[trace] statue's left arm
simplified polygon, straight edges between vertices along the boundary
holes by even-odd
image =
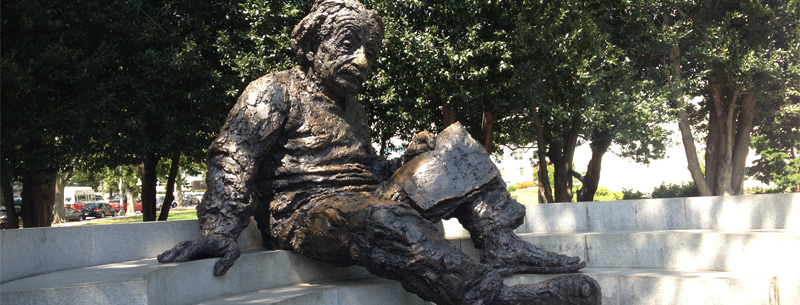
[[[198,217],[200,222],[202,238],[198,240],[183,242],[158,256],[160,263],[185,261],[199,255],[223,257],[215,264],[214,275],[222,275],[231,267],[240,254],[237,242],[240,233],[249,225],[251,214],[251,199],[254,193],[254,185],[253,181],[262,160],[274,151],[277,140],[286,121],[288,108],[285,87],[273,77],[266,76],[249,85],[231,111],[217,138],[208,149],[207,166],[207,189],[202,202],[198,207]]]

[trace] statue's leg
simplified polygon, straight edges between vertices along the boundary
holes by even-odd
[[[511,198],[499,176],[490,183],[481,187],[481,191],[475,193],[471,200],[463,204],[455,211],[454,215],[470,233],[475,246],[484,249],[481,258],[482,263],[492,267],[504,276],[520,273],[563,273],[574,272],[587,265],[577,257],[572,257],[542,250],[532,244],[521,240],[512,230],[522,224],[525,214],[525,208],[515,200]]]
[[[598,284],[586,276],[571,275],[570,280],[556,279],[539,284],[510,287],[503,285],[501,276],[491,268],[478,263],[453,246],[437,232],[433,224],[421,217],[417,211],[405,205],[361,193],[352,195],[347,193],[314,200],[306,207],[294,215],[291,243],[296,251],[316,259],[339,265],[361,265],[376,275],[401,282],[405,289],[423,298],[441,305],[458,304],[598,304],[595,300],[600,296]]]
[[[499,294],[502,287],[502,278],[493,270],[474,261],[452,245],[437,232],[435,226],[409,207],[362,193],[345,193],[312,201],[307,207],[297,213],[293,220],[294,228],[291,243],[295,251],[316,259],[339,265],[361,265],[374,274],[386,278],[400,281],[405,289],[438,304],[491,304]]]
[[[516,273],[557,273],[574,272],[586,266],[580,259],[541,250],[533,245],[520,240],[512,231],[522,223],[525,215],[525,208],[510,197],[499,171],[483,149],[461,125],[453,124],[437,136],[433,149],[417,156],[404,164],[389,180],[381,185],[376,192],[377,196],[405,203],[420,212],[422,216],[431,221],[457,217],[469,232],[477,248],[483,248],[482,262],[505,275]]]

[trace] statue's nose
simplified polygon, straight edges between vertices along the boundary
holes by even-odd
[[[356,55],[354,60],[354,64],[358,65],[364,69],[368,68],[369,64],[366,54],[365,48],[366,47],[362,46],[356,51]]]

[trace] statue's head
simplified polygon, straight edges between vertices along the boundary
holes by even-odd
[[[375,60],[381,46],[384,32],[384,24],[382,18],[373,10],[368,9],[358,1],[352,0],[317,0],[313,6],[310,13],[293,29],[291,44],[297,55],[301,65],[316,76],[324,86],[338,94],[356,94],[365,80],[368,69]]]

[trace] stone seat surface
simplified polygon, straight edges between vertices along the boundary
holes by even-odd
[[[588,268],[580,272],[596,279],[603,288],[603,304],[609,305],[626,304],[721,304],[728,305],[779,304],[780,291],[777,287],[778,277],[757,273],[700,272],[653,269],[614,268]],[[200,303],[205,305],[250,304],[310,305],[365,305],[370,304],[393,305],[403,305],[432,304],[405,292],[398,283],[381,279],[371,278],[296,285],[256,291],[217,299]],[[530,284],[549,279],[556,275],[517,275],[504,279],[507,285]],[[793,297],[788,293],[784,293],[784,298]]]
[[[246,250],[224,277],[216,277],[211,273],[216,259],[203,259],[182,263],[160,264],[154,259],[139,260],[58,271],[24,278],[0,284],[0,304],[192,304],[226,295],[303,283],[367,277],[372,276],[360,267],[337,267],[314,261],[297,254],[285,251]]]
[[[758,230],[728,231],[702,230],[641,230],[573,233],[535,233],[519,234],[522,239],[549,251],[580,257],[586,261],[588,267],[615,268],[652,268],[686,270],[760,272],[767,271],[794,272],[800,275],[800,264],[795,263],[800,252],[800,232],[785,230]],[[451,241],[464,252],[477,259],[481,251],[474,248],[468,236],[456,238],[451,237]]]
[[[357,279],[322,282],[318,283],[300,284],[290,286],[260,290],[242,294],[222,297],[214,300],[198,303],[198,305],[258,304],[293,305],[348,305],[369,304],[392,305],[422,305],[431,304],[404,290],[398,282],[378,278]]]
[[[800,193],[756,196],[692,198],[536,205],[528,205],[525,224],[517,230],[521,238],[548,250],[582,257],[589,266],[581,271],[597,279],[603,289],[605,304],[800,304],[800,266],[797,262],[800,245]],[[196,220],[165,223],[13,230],[0,230],[0,304],[241,304],[258,301],[268,304],[344,304],[357,305],[428,304],[405,292],[398,283],[375,278],[360,267],[337,267],[314,261],[292,252],[258,250],[259,235],[253,224],[240,239],[240,245],[247,249],[225,276],[216,278],[212,273],[214,258],[174,264],[158,264],[152,257],[179,241],[198,238],[199,232]],[[453,228],[452,222],[444,224],[444,231],[452,243],[474,258],[479,258],[479,253],[461,227]],[[516,275],[505,279],[508,284],[533,283],[544,280],[554,275]],[[85,247],[74,246],[75,238]],[[133,242],[119,244],[119,238]]]
[[[756,305],[797,304],[799,284],[797,275],[778,276],[766,273],[724,272],[706,271],[688,271],[635,268],[586,268],[581,271],[598,281],[602,289],[604,305],[631,304],[664,305],[693,305],[697,304],[710,305]],[[516,275],[506,279],[506,283],[511,285],[533,283],[549,279],[556,275]],[[778,302],[781,298],[785,302]]]
[[[754,230],[734,232],[722,232],[710,230],[624,231],[546,234],[538,233],[522,234],[521,238],[547,249],[584,257],[590,267],[583,271],[599,280],[608,299],[605,304],[641,304],[629,292],[642,293],[642,287],[628,287],[638,282],[653,291],[678,290],[689,291],[695,287],[713,287],[703,294],[730,296],[745,287],[746,295],[761,299],[778,280],[788,300],[798,298],[791,293],[799,291],[797,264],[786,264],[786,259],[795,257],[800,240],[799,234],[782,230]],[[321,286],[304,284],[371,277],[360,267],[335,267],[286,251],[247,250],[225,277],[214,277],[211,272],[215,258],[184,263],[158,264],[153,258],[59,271],[3,283],[0,287],[2,304],[52,304],[79,304],[96,303],[133,304],[192,304],[225,296],[250,297],[245,295],[258,292],[261,298],[284,288],[298,292],[290,297],[275,296],[276,304],[286,304],[333,295],[344,300],[366,292],[394,295],[398,285],[371,282],[334,282]],[[467,237],[450,241],[477,259],[478,251]],[[540,275],[518,275],[508,279],[510,283],[534,283],[548,278]],[[681,292],[678,298],[690,298],[688,292]],[[761,293],[754,293],[751,287],[760,287]],[[350,304],[346,303],[315,303],[301,304]],[[729,304],[763,304],[756,302]]]

